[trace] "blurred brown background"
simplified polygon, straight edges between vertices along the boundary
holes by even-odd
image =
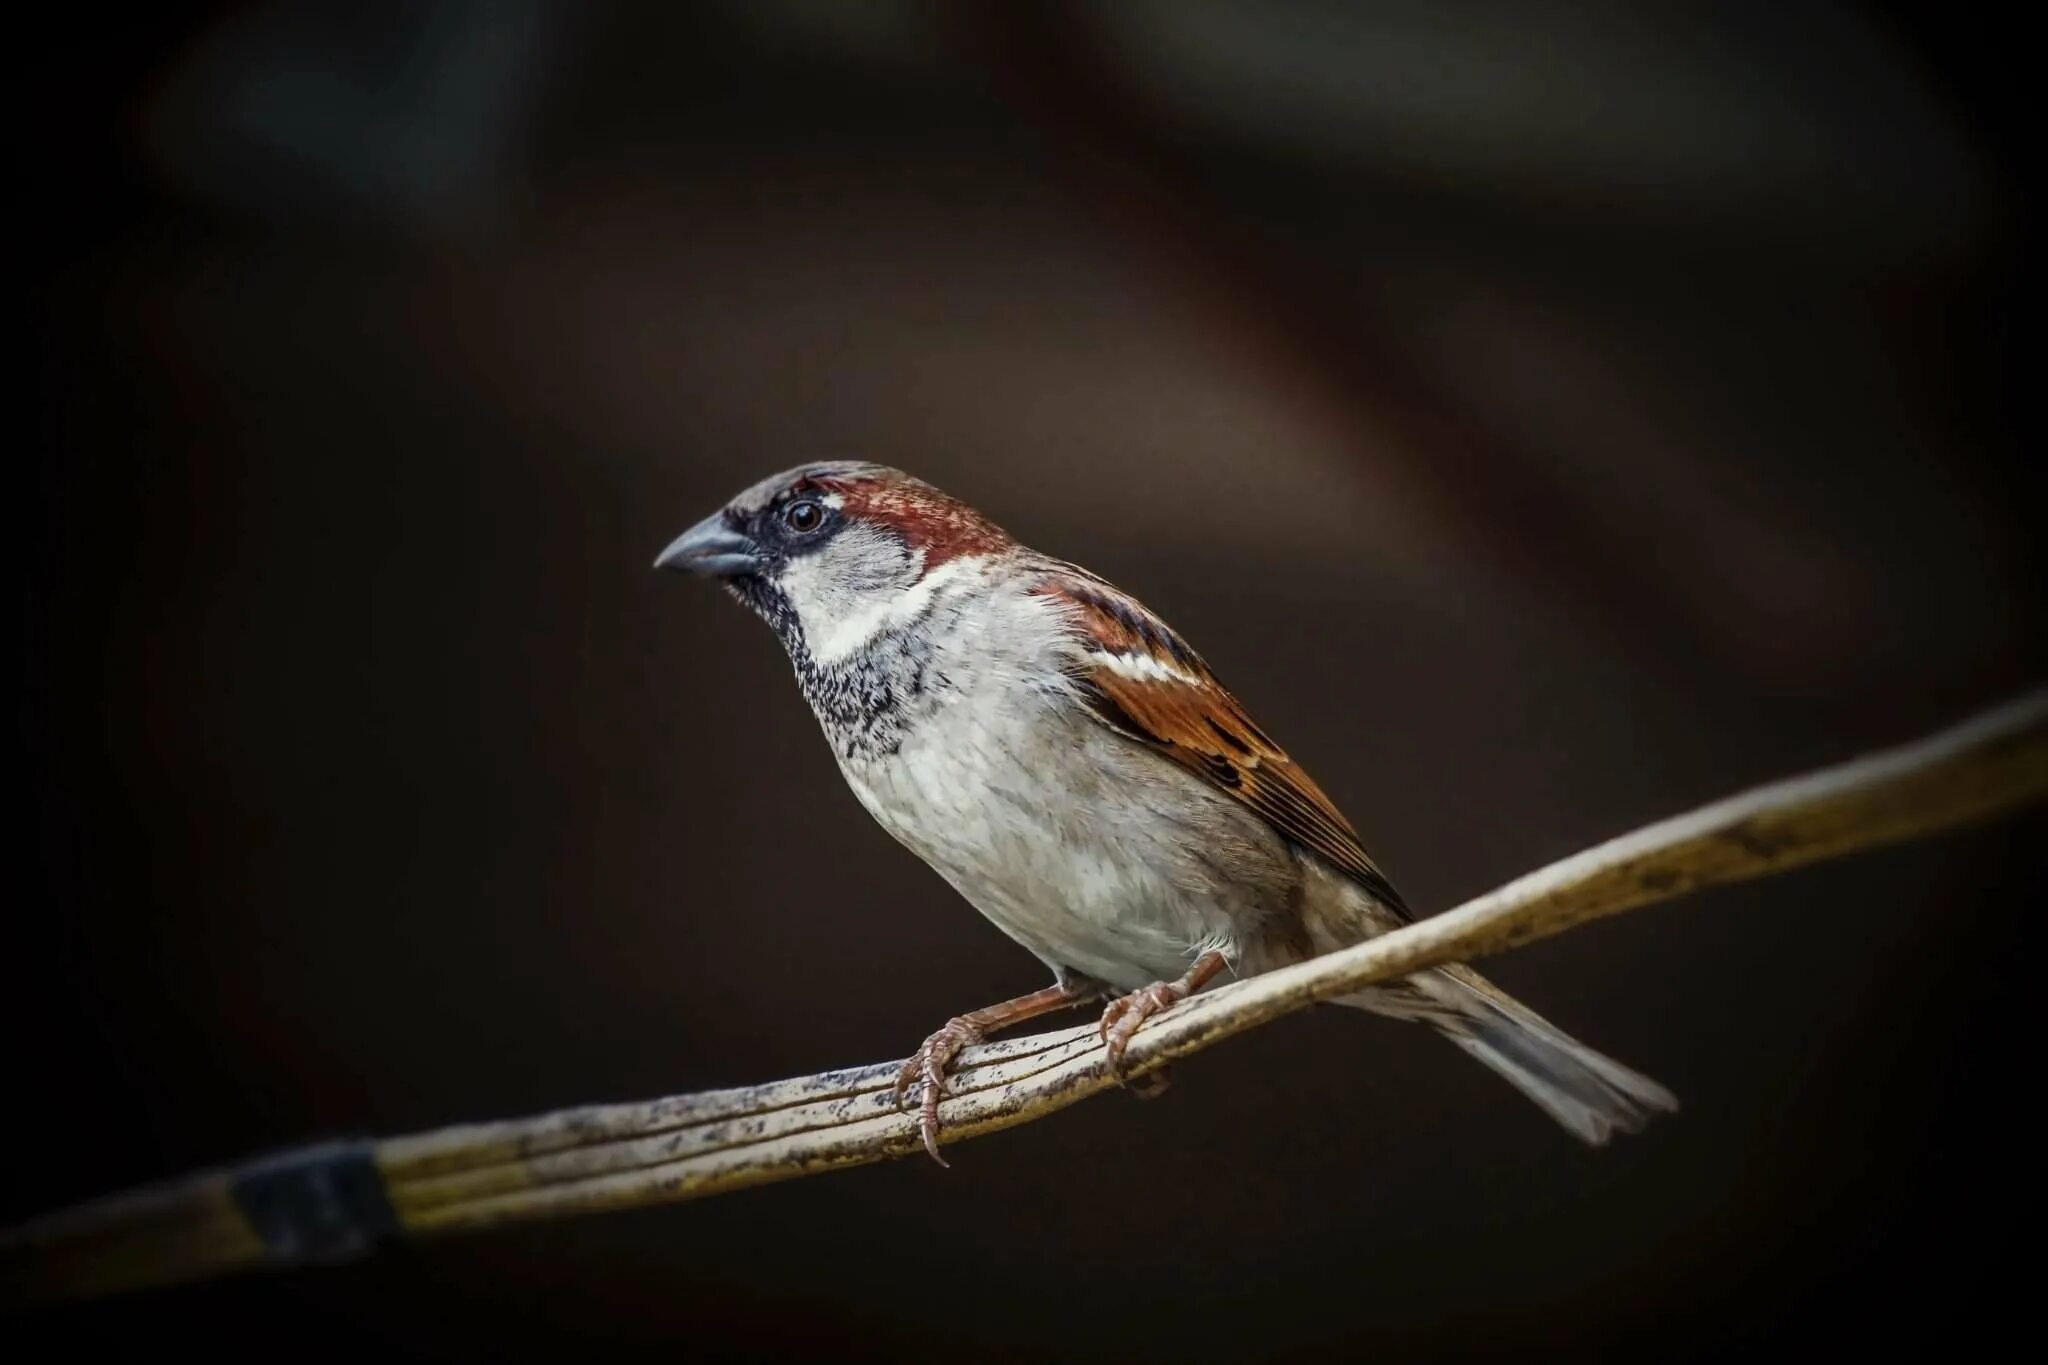
[[[1137,0],[1039,7],[873,3],[307,5],[266,0],[115,24],[81,8],[29,52],[29,323],[35,349],[18,770],[33,814],[5,959],[14,1114],[1,1217],[328,1133],[377,1133],[743,1082],[900,1055],[949,1014],[1040,985],[1039,969],[870,824],[844,789],[767,633],[714,592],[648,572],[655,550],[746,482],[802,459],[847,455],[907,466],[1139,593],[1181,628],[1343,805],[1412,902],[1435,910],[1608,835],[1753,783],[1912,736],[2041,677],[2042,479],[2020,452],[2013,296],[2028,223],[2018,36],[1983,16],[1833,5],[1663,7]],[[959,1150],[953,1173],[906,1161],[685,1206],[401,1248],[367,1265],[167,1291],[9,1326],[52,1351],[212,1344],[225,1357],[503,1359],[644,1346],[675,1358],[817,1354],[994,1360],[1348,1357],[1443,1359],[1635,1349],[1659,1358],[1993,1330],[2023,1313],[1997,1233],[2039,1178],[2033,1143],[2009,1118],[2038,1076],[2020,938],[2043,892],[2039,818],[1729,890],[1586,929],[1495,963],[1508,987],[1683,1096],[1682,1116],[1599,1154],[1579,1149],[1504,1085],[1421,1032],[1333,1011],[1289,1020],[1188,1063],[1158,1105],[1108,1099]]]

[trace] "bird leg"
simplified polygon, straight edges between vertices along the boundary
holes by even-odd
[[[931,1035],[900,1069],[892,1092],[899,1112],[905,1107],[911,1084],[920,1082],[919,1131],[928,1154],[943,1167],[950,1165],[939,1153],[937,1138],[940,1126],[937,1112],[941,1096],[952,1090],[945,1079],[947,1067],[965,1046],[984,1042],[987,1034],[1099,996],[1099,986],[1062,983],[953,1018]]]
[[[1174,982],[1159,982],[1112,1000],[1103,1013],[1098,1031],[1106,1046],[1108,1067],[1113,1071],[1121,1071],[1123,1055],[1131,1039],[1147,1018],[1187,998],[1223,970],[1227,963],[1222,953],[1213,950],[1202,953],[1184,975]]]

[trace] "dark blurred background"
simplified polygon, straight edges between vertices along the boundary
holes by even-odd
[[[1139,593],[1182,629],[1342,804],[1412,901],[1433,911],[1599,839],[1755,782],[1907,739],[2042,676],[2042,476],[2022,456],[2014,333],[2030,174],[2019,23],[1965,8],[1123,1],[1042,6],[747,0],[686,4],[301,4],[269,0],[121,19],[76,5],[26,47],[25,257],[33,372],[17,779],[32,813],[4,958],[12,1108],[2,1218],[283,1144],[734,1084],[900,1055],[949,1014],[1041,985],[1040,969],[869,823],[843,787],[768,633],[713,591],[648,571],[661,544],[745,483],[800,460],[851,455],[906,466]],[[10,1324],[13,1342],[131,1351],[206,1342],[223,1358],[493,1358],[645,1346],[679,1358],[817,1354],[994,1360],[1488,1356],[1640,1350],[1665,1360],[1810,1340],[1958,1343],[2031,1316],[1999,1234],[2038,1192],[2037,1146],[2014,1119],[2039,1074],[2019,952],[2043,891],[2039,817],[1709,894],[1524,949],[1489,970],[1570,1029],[1671,1085],[1685,1113],[1605,1152],[1583,1151],[1504,1085],[1421,1032],[1335,1011],[1290,1019],[1189,1062],[1159,1104],[1110,1098],[958,1150],[953,1172],[906,1161],[680,1206],[404,1247],[363,1266],[190,1286]]]

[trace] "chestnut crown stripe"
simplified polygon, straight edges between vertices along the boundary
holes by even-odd
[[[889,470],[888,474],[823,477],[812,480],[819,492],[838,495],[844,516],[894,531],[911,549],[924,551],[923,565],[926,571],[959,557],[992,553],[1015,544],[1009,535],[978,511],[930,485]]]
[[[1313,781],[1252,719],[1178,635],[1136,602],[1095,577],[1063,566],[1038,591],[1063,601],[1079,643],[1077,681],[1095,717],[1114,730],[1153,747],[1259,814],[1282,836],[1317,855],[1405,918],[1408,912],[1400,896],[1368,856],[1347,820]]]

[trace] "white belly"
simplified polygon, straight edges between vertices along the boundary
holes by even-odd
[[[931,865],[991,921],[1061,974],[1079,973],[1124,990],[1179,975],[1204,948],[1220,948],[1245,972],[1265,969],[1260,922],[1288,910],[1299,869],[1291,852],[1262,820],[1169,761],[1052,698],[1010,695],[997,705],[949,697],[919,718],[894,754],[842,760],[842,768],[857,797],[882,826]]]

